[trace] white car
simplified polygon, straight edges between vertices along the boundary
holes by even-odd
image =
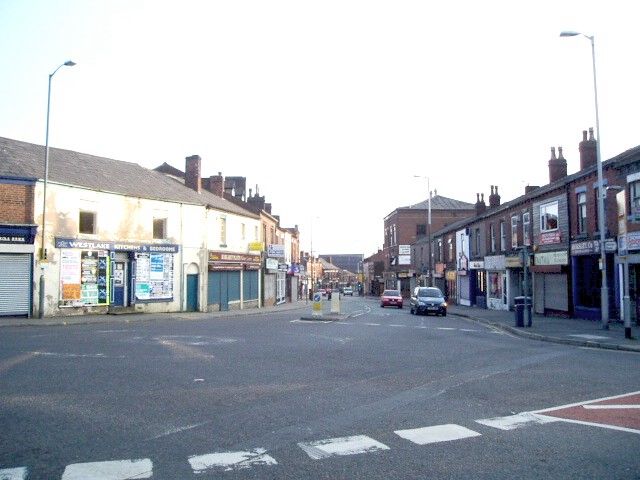
[[[352,287],[344,287],[343,290],[343,295],[348,295],[353,296],[353,291]]]

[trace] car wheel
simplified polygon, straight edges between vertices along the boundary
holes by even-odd
[[[410,307],[410,314],[414,315],[415,313],[413,307]]]
[[[445,311],[443,311],[442,315],[443,317],[447,315],[446,309]]]

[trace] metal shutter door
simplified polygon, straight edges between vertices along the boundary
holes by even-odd
[[[545,275],[540,273],[536,273],[533,278],[534,288],[534,313],[539,314],[544,314],[544,297],[545,293],[544,289],[545,281]]]
[[[5,315],[29,315],[31,307],[31,254],[0,254],[0,316]]]
[[[548,274],[544,276],[545,308],[561,311],[568,311],[568,299],[567,274]]]

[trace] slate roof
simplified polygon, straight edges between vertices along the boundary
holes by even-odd
[[[431,210],[466,210],[475,208],[474,204],[461,201],[440,195],[436,195],[431,198]],[[416,204],[404,207],[400,207],[399,209],[427,209],[428,207],[429,200],[427,199]]]
[[[49,147],[49,182],[82,187],[92,190],[149,199],[209,206],[227,212],[254,218],[259,218],[256,214],[240,207],[229,201],[204,190],[200,194],[189,188],[179,181],[164,174],[143,167],[137,164],[61,149]],[[44,179],[44,166],[45,146],[0,137],[0,175],[11,176],[28,177]]]

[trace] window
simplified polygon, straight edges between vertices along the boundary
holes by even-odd
[[[243,222],[241,225],[241,239],[244,240],[246,239],[246,226]]]
[[[81,210],[79,213],[79,233],[84,234],[96,234],[96,212],[84,211]]]
[[[506,233],[505,222],[501,220],[499,224],[500,230],[500,250],[505,252],[506,248]]]
[[[226,247],[226,239],[227,221],[226,217],[221,217],[219,218],[220,224],[220,246],[222,247]]]
[[[480,255],[480,228],[476,228],[475,231],[474,239],[475,241],[475,253],[476,255]]]
[[[418,236],[422,236],[426,235],[426,224],[417,224],[416,227],[416,235]]]
[[[630,213],[633,214],[640,213],[640,180],[638,181],[634,181],[629,184],[629,201]]]
[[[518,218],[515,214],[511,218],[511,240],[512,248],[516,248],[518,245]]]
[[[490,234],[490,250],[491,252],[495,252],[496,248],[496,240],[495,235],[494,224],[490,224],[489,232]]]
[[[540,206],[540,231],[543,232],[557,230],[558,226],[558,201],[545,204]]]
[[[259,241],[259,227],[256,225],[254,228],[254,241]]]
[[[522,216],[523,228],[523,245],[527,246],[531,246],[530,233],[530,214],[529,212],[525,212]]]
[[[437,244],[438,245],[437,250],[437,260],[438,262],[442,262],[443,258],[443,244],[442,239],[438,239]]]
[[[586,197],[586,192],[582,192],[577,194],[577,233],[580,234],[586,233],[587,210]]]
[[[167,218],[153,218],[153,239],[167,239],[166,232],[166,226]]]
[[[452,261],[453,259],[453,243],[451,238],[450,238],[447,240],[448,244],[448,261]]]

